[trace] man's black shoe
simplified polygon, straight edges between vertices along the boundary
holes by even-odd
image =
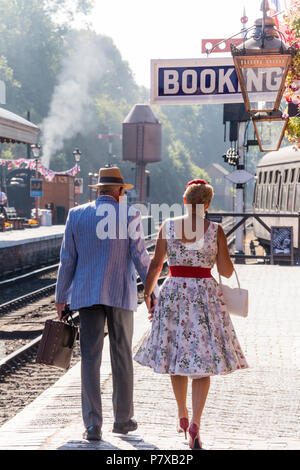
[[[114,424],[113,431],[115,433],[127,434],[129,432],[134,431],[136,430],[138,426],[137,422],[133,419],[131,419],[127,422],[123,423],[119,423],[115,422]]]
[[[92,425],[87,428],[83,434],[83,439],[90,440],[101,440],[102,438],[102,433],[100,429],[100,426],[96,425]]]

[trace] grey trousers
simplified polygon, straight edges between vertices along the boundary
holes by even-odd
[[[96,425],[102,426],[102,409],[100,383],[100,370],[104,337],[105,318],[107,318],[110,346],[110,352],[112,372],[113,392],[112,398],[114,417],[115,422],[122,423],[126,422],[133,417],[133,373],[132,350],[133,320],[133,311],[101,305],[97,305],[90,307],[79,309],[80,321],[80,344],[82,361],[81,362],[81,386],[82,416],[85,427]]]

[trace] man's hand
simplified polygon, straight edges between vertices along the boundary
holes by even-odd
[[[59,319],[62,320],[62,316],[63,308],[64,310],[66,304],[64,303],[56,302],[56,307]]]

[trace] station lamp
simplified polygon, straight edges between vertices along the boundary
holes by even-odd
[[[80,162],[81,155],[83,153],[77,148],[75,148],[73,152],[72,151],[75,160],[77,164],[78,163]]]
[[[35,158],[35,164],[36,162],[35,169],[35,177],[37,180],[38,176],[38,160],[40,156],[40,152],[41,146],[38,144],[32,144],[31,147],[32,152]],[[38,221],[39,221],[39,197],[35,197],[35,220]]]
[[[281,143],[283,139],[288,122],[288,118],[284,117],[280,110],[269,113],[263,112],[257,113],[253,115],[252,120],[257,138],[260,150],[263,152],[275,151],[279,150]]]
[[[237,75],[244,101],[246,110],[251,113],[257,113],[258,111],[271,112],[278,109],[283,95],[286,78],[291,62],[292,55],[295,53],[295,49],[286,45],[280,37],[281,33],[275,28],[275,20],[266,14],[270,9],[268,0],[263,0],[261,8],[263,12],[263,17],[255,21],[255,28],[253,36],[237,47],[231,44],[231,50]],[[265,108],[259,107],[263,103],[267,103],[269,107]]]
[[[40,148],[41,148],[39,144],[32,144],[31,147],[32,152],[35,158],[38,159],[40,155]]]

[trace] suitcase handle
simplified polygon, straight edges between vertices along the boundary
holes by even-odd
[[[69,305],[66,305],[64,309],[65,315],[62,316],[61,320],[61,322],[64,317],[66,323],[71,327],[72,327],[72,334],[70,337],[69,345],[68,346],[69,348],[73,348],[77,336],[78,330],[77,325],[76,327],[72,314],[73,312],[70,310]]]

